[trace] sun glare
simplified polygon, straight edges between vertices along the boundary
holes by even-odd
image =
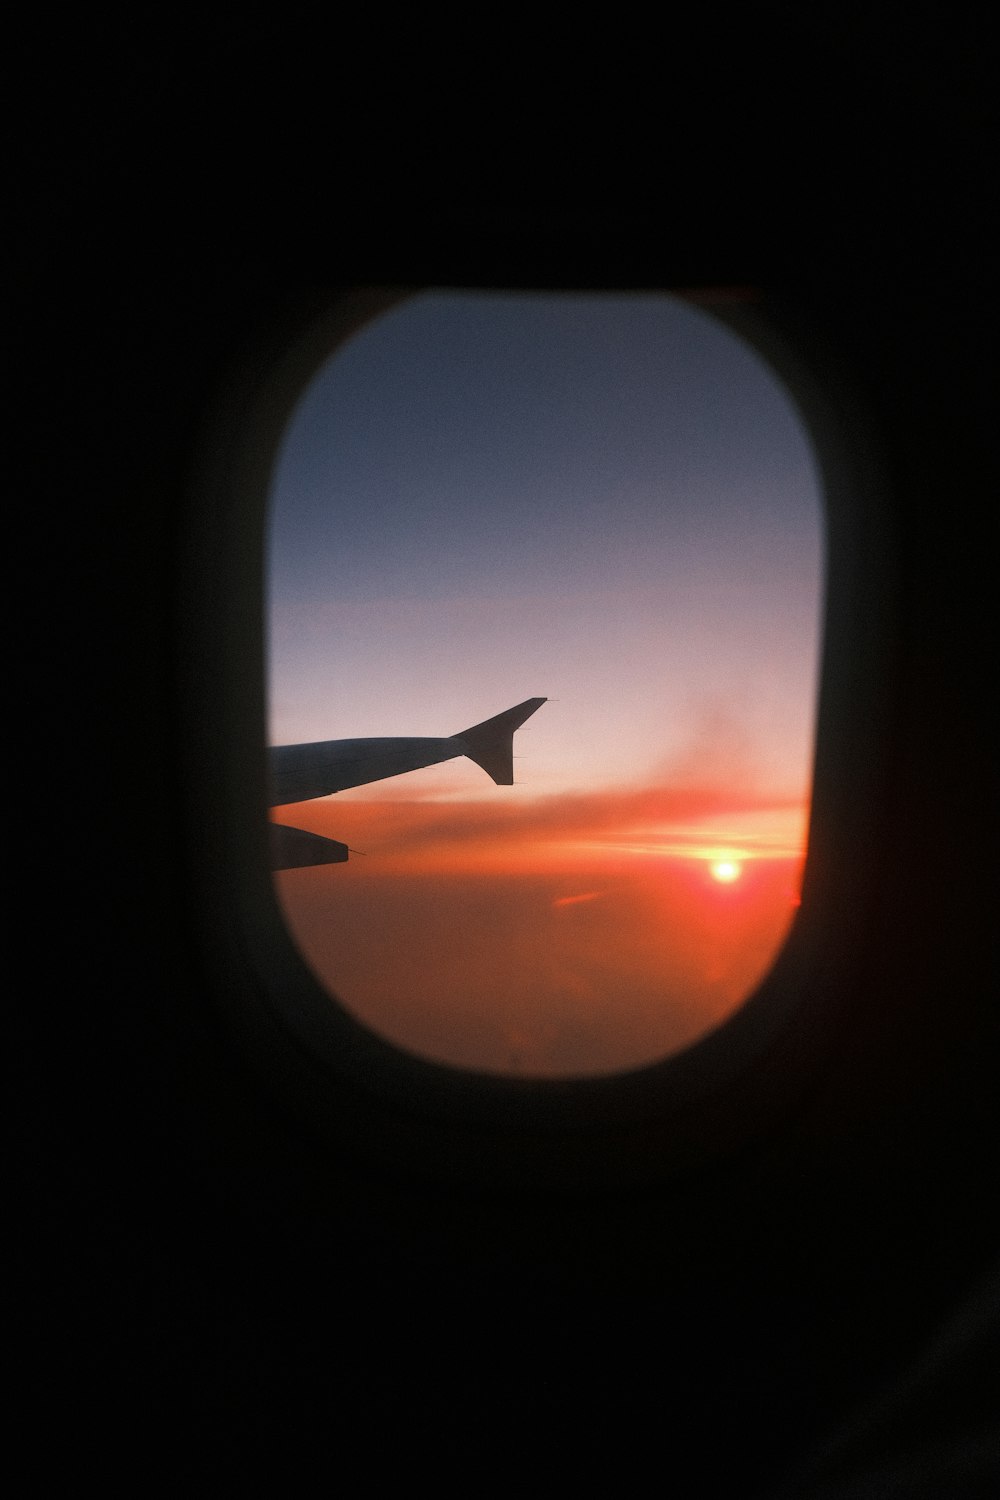
[[[742,872],[742,866],[734,860],[717,860],[711,866],[711,872],[715,880],[721,883],[732,883],[739,878]]]

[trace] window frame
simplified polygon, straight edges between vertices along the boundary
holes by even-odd
[[[795,403],[816,451],[826,515],[826,560],[809,842],[799,912],[767,977],[724,1023],[679,1053],[622,1074],[572,1079],[527,1079],[472,1072],[419,1058],[373,1033],[333,1000],[300,956],[282,918],[267,858],[265,623],[267,510],[273,461],[294,405],[318,368],[352,332],[422,288],[356,288],[299,299],[263,329],[252,329],[243,357],[226,373],[205,424],[190,491],[183,569],[182,662],[186,836],[204,960],[212,969],[224,1026],[266,1084],[323,1137],[349,1142],[362,1158],[409,1163],[438,1176],[473,1178],[488,1163],[498,1178],[517,1185],[551,1186],[656,1178],[744,1145],[798,1098],[821,1054],[844,991],[852,988],[850,948],[839,939],[871,918],[871,861],[863,857],[879,815],[894,637],[895,589],[886,477],[877,436],[850,375],[807,306],[773,294],[664,287],[664,295],[688,297],[747,341],[769,363]]]

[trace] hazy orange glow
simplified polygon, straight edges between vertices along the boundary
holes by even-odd
[[[449,785],[439,776],[403,796],[391,782],[379,789],[284,807],[274,813],[274,819],[346,841],[354,849],[377,858],[383,873],[463,871],[488,874],[594,865],[594,858],[635,860],[650,856],[742,862],[764,858],[800,858],[804,852],[807,810],[800,798],[777,798],[751,792],[735,796],[713,788],[650,785],[609,791],[572,792],[541,798],[493,794],[482,799],[448,797]]]
[[[800,801],[660,785],[537,799],[458,800],[441,778],[404,799],[397,785],[281,809],[278,819],[344,840],[357,852],[346,865],[286,872],[276,880],[286,920],[311,968],[351,1012],[394,1043],[435,1060],[487,1071],[549,1076],[615,1071],[645,1064],[680,1049],[717,1025],[747,998],[769,969],[795,915],[805,843],[806,811]]]

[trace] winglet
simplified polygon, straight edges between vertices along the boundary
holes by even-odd
[[[547,699],[542,696],[528,700],[494,717],[450,737],[462,744],[464,753],[486,771],[498,785],[513,785],[513,734]]]

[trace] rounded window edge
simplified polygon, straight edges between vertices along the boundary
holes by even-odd
[[[294,1110],[366,1154],[407,1158],[433,1172],[461,1175],[493,1155],[497,1171],[517,1182],[573,1182],[659,1174],[746,1140],[795,1097],[836,1013],[838,985],[849,982],[837,932],[859,920],[872,895],[851,859],[876,810],[893,617],[892,550],[877,434],[813,308],[772,295],[663,288],[664,296],[689,297],[750,344],[777,375],[799,414],[819,460],[826,532],[826,596],[823,602],[811,819],[801,908],[766,978],[720,1026],[675,1055],[617,1074],[552,1080],[503,1077],[426,1061],[376,1036],[331,999],[297,952],[277,904],[266,857],[264,613],[264,540],[272,463],[290,412],[319,365],[355,331],[422,287],[360,289],[311,298],[279,315],[222,382],[195,464],[184,565],[188,625],[184,666],[189,840],[204,955],[231,1033]]]

